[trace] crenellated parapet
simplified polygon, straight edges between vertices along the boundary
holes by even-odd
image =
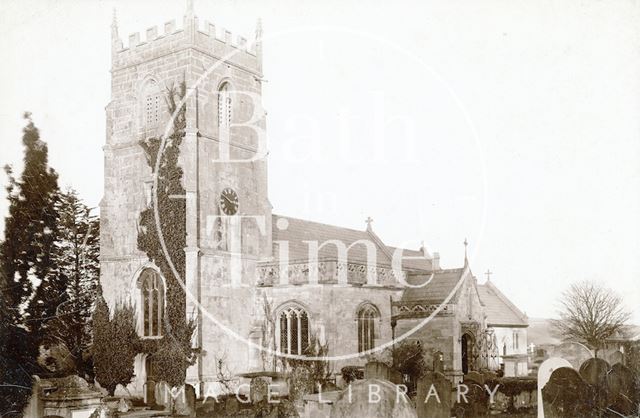
[[[261,28],[258,22],[255,38],[249,42],[245,36],[237,35],[208,21],[201,22],[196,16],[187,14],[179,26],[176,20],[167,21],[160,29],[156,26],[150,27],[144,33],[137,32],[130,34],[124,42],[119,36],[115,17],[112,26],[112,69],[117,69],[140,64],[159,58],[182,49],[193,49],[218,60],[223,60],[229,64],[238,66],[260,75],[262,66],[261,41]]]

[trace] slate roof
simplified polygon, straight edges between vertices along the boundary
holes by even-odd
[[[406,302],[419,301],[433,303],[440,303],[448,297],[464,274],[465,268],[460,268],[456,269],[450,269],[435,271],[433,277],[425,286],[408,288],[404,291],[400,301]],[[429,280],[430,274],[411,274],[407,279],[408,284],[417,285],[423,283]],[[451,298],[451,302],[455,301],[455,295]]]
[[[343,243],[348,247],[358,240],[366,240],[374,243],[376,248],[376,263],[380,265],[391,266],[393,253],[396,248],[385,245],[373,231],[352,229],[273,214],[272,230],[273,246],[273,257],[278,258],[277,241],[287,241],[289,245],[289,260],[294,263],[309,260],[309,245],[303,241],[317,241],[319,245],[328,241],[337,240]],[[432,265],[431,260],[423,256],[422,252],[418,250],[409,250],[405,249],[403,253],[404,258],[409,257],[420,257],[420,259],[403,260],[403,269],[429,271]],[[348,250],[348,261],[354,263],[367,263],[367,247],[363,244],[356,244]],[[338,252],[336,245],[326,244],[319,249],[318,254],[319,260],[337,260]],[[281,231],[277,226],[278,219],[286,219],[289,227]]]
[[[487,325],[492,326],[528,326],[528,321],[526,316],[512,303],[508,299],[491,281],[487,281],[485,284],[477,286],[479,296],[480,300],[484,307],[487,318]]]

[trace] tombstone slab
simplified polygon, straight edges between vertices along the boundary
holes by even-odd
[[[571,418],[588,417],[591,410],[593,410],[591,403],[592,400],[590,387],[574,369],[567,367],[562,367],[553,371],[548,381],[542,389],[542,399],[544,410],[544,416],[548,418]]]
[[[605,382],[606,376],[608,372],[611,368],[609,364],[605,360],[598,358],[592,358],[588,359],[582,363],[579,369],[579,373],[584,380],[591,385],[597,386],[598,385],[603,385]]]
[[[416,408],[417,414],[419,418],[450,418],[451,414],[452,398],[452,383],[442,373],[434,372],[426,375],[419,380],[417,385]]]
[[[570,362],[561,358],[553,357],[546,360],[540,365],[538,370],[537,393],[537,402],[538,418],[545,418],[542,399],[542,389],[546,384],[549,380],[553,371],[559,368],[564,367],[572,367]]]
[[[344,390],[332,406],[330,416],[332,418],[384,418],[388,417],[401,418],[417,418],[416,412],[408,397],[402,393],[398,393],[399,388],[388,380],[372,379],[365,379],[365,380],[353,382],[349,389]]]

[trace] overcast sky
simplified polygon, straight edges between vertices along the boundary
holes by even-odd
[[[554,316],[556,296],[572,282],[584,279],[600,281],[624,295],[627,307],[636,309],[634,321],[640,323],[640,59],[640,3],[631,1],[519,0],[420,1],[196,0],[196,15],[251,39],[258,16],[264,19],[264,105],[268,112],[270,198],[276,213],[361,229],[367,216],[374,217],[374,229],[386,243],[418,248],[424,239],[429,250],[440,252],[443,267],[461,267],[467,237],[472,270],[482,283],[488,268],[494,273],[491,278],[529,317]],[[90,206],[98,206],[102,193],[105,111],[110,95],[110,26],[113,7],[117,9],[120,33],[126,45],[129,33],[145,29],[183,16],[184,1],[3,1],[0,10],[1,91],[0,112],[0,162],[21,169],[21,112],[29,110],[49,146],[50,164],[60,173],[60,185],[75,187]],[[5,190],[0,191],[0,213],[6,214]]]

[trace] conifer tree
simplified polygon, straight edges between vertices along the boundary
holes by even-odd
[[[4,167],[9,179],[7,190],[9,205],[9,213],[5,220],[5,239],[0,246],[2,269],[8,285],[3,292],[7,305],[8,313],[13,324],[22,324],[24,319],[23,310],[32,293],[34,281],[40,281],[49,276],[51,272],[51,255],[56,237],[56,226],[57,216],[55,204],[58,195],[57,174],[52,168],[48,167],[48,149],[46,144],[40,140],[39,132],[32,121],[30,113],[24,113],[28,124],[23,130],[23,144],[25,148],[23,173],[19,179],[14,178],[11,166]]]
[[[0,311],[2,325],[0,332],[0,416],[21,416],[32,390],[32,381],[31,376],[37,369],[35,359],[37,352],[37,345],[28,331],[31,325],[25,318],[25,307],[32,295],[34,282],[41,281],[51,274],[51,252],[56,236],[56,219],[55,203],[58,192],[57,175],[48,165],[48,146],[42,141],[29,113],[24,114],[27,124],[23,130],[23,143],[25,150],[23,171],[19,179],[14,178],[11,166],[4,167],[9,179],[7,190],[10,211],[5,219],[5,239],[0,245],[0,284],[2,304]]]
[[[95,378],[112,396],[118,384],[125,386],[130,382],[134,375],[134,360],[137,353],[138,339],[136,330],[135,309],[129,304],[120,304],[116,307],[111,319],[109,309],[103,297],[99,294],[93,315],[94,332],[93,347],[93,363],[95,374]]]
[[[90,214],[90,210],[80,199],[74,189],[61,193],[57,203],[58,223],[58,238],[55,243],[54,253],[52,258],[56,272],[62,279],[57,281],[65,284],[65,302],[56,308],[55,316],[43,322],[43,342],[50,344],[64,344],[72,356],[77,373],[81,375],[92,374],[90,365],[86,365],[84,359],[91,342],[91,332],[90,327],[92,310],[97,294],[99,279],[99,218]]]

